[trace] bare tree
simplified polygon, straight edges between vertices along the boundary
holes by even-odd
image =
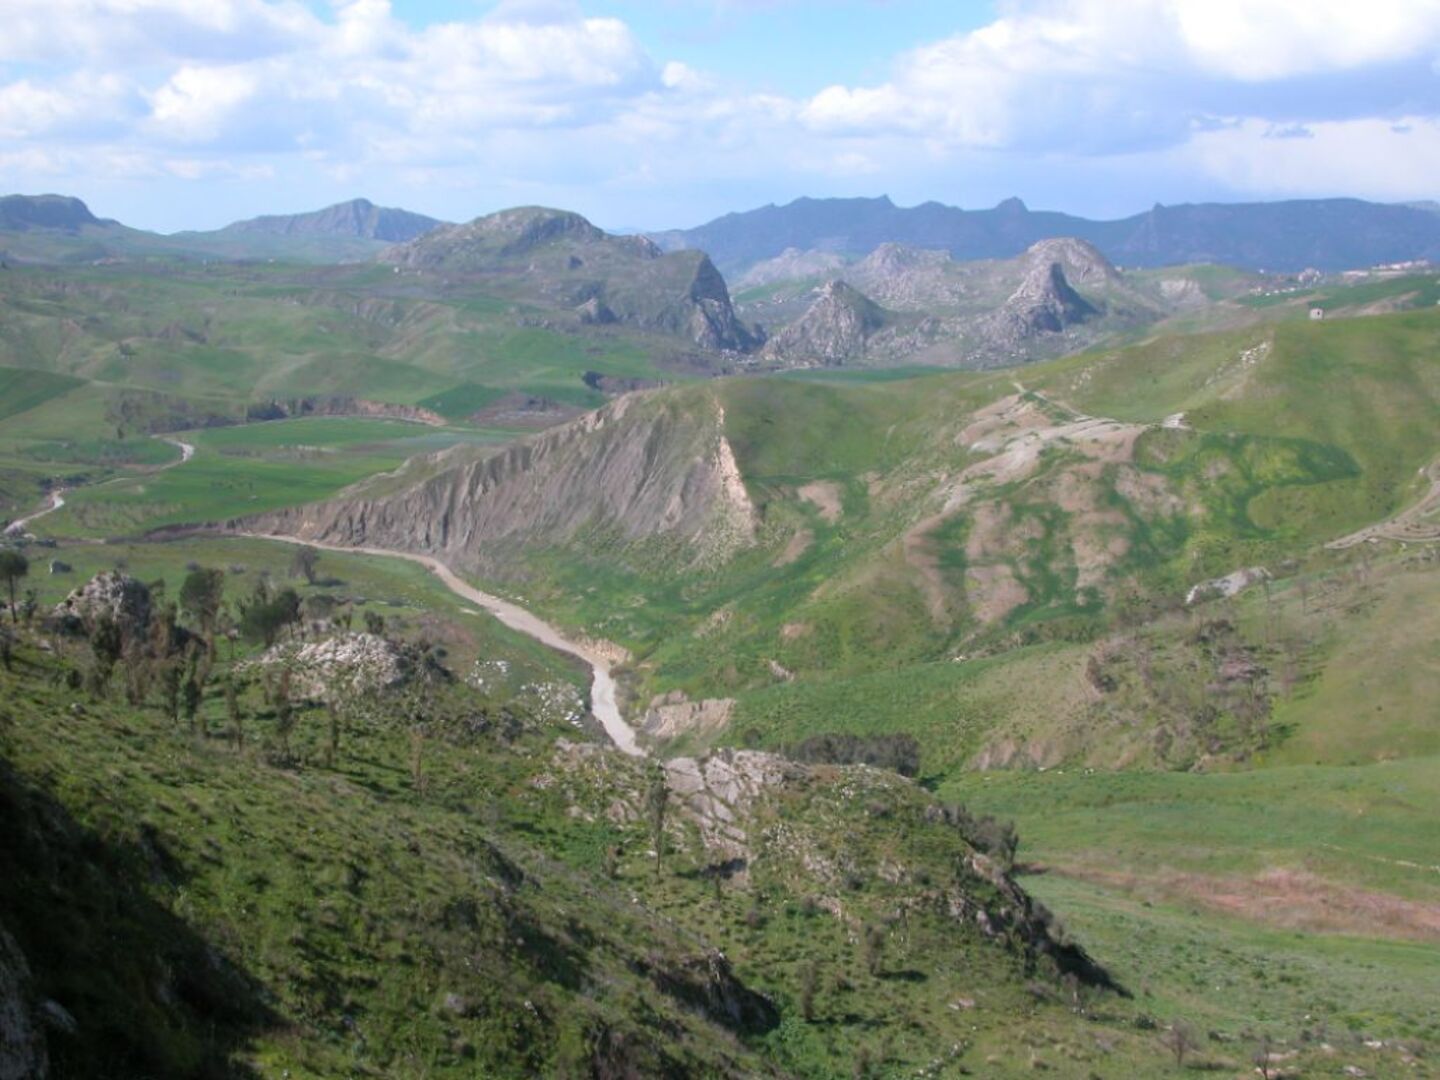
[[[186,677],[181,690],[183,710],[192,734],[196,732],[198,719],[200,727],[201,736],[208,734],[201,716],[201,706],[203,699],[203,693],[193,665]]]
[[[800,1007],[803,1019],[808,1023],[813,1022],[815,1018],[815,1006],[820,980],[820,974],[818,961],[811,959],[802,970],[801,977]]]
[[[1261,1075],[1262,1080],[1270,1080],[1272,1073],[1272,1045],[1269,1035],[1262,1035],[1253,1057],[1253,1061]]]
[[[282,757],[287,763],[290,758],[290,737],[296,724],[296,712],[291,693],[291,670],[286,666],[282,670],[274,695],[274,706],[276,721],[276,733]]]
[[[225,680],[224,687],[226,710],[231,729],[231,734],[234,747],[237,752],[243,748],[243,713],[239,695],[240,687],[236,677],[233,673]]]
[[[1186,1020],[1176,1020],[1167,1031],[1164,1038],[1165,1044],[1174,1055],[1177,1067],[1183,1068],[1186,1055],[1199,1046],[1198,1038],[1192,1026]]]
[[[29,574],[29,562],[18,550],[0,550],[0,578],[6,582],[9,594],[12,622],[18,624],[18,609],[16,601],[16,589],[18,582]]]
[[[871,976],[878,977],[882,969],[887,935],[885,928],[878,924],[871,924],[864,930],[863,941],[864,957],[867,970]]]

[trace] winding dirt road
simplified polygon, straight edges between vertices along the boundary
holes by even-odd
[[[1371,540],[1390,540],[1400,542],[1440,542],[1440,460],[1421,471],[1431,482],[1430,488],[1418,503],[1390,518],[1328,543],[1326,547],[1333,550],[1343,550]]]
[[[615,681],[611,673],[611,661],[595,649],[567,638],[557,629],[519,605],[476,589],[458,576],[445,564],[430,556],[385,549],[328,544],[278,535],[243,533],[251,538],[305,545],[336,553],[366,554],[407,560],[422,565],[435,574],[450,591],[487,611],[505,625],[526,635],[555,650],[577,657],[592,669],[591,710],[617,748],[630,756],[644,756],[645,752],[638,746],[634,729],[624,721],[618,706]]]
[[[45,508],[10,523],[4,530],[5,536],[20,536],[24,534],[31,523],[65,506],[64,492],[68,489],[56,488],[50,494],[50,502]],[[181,459],[158,466],[135,470],[138,473],[152,474],[165,471],[183,464],[191,460],[196,452],[195,446],[178,439],[156,436],[159,440],[175,447],[181,451]]]
[[[65,505],[63,494],[66,489],[58,488],[51,492],[49,504],[44,508],[29,515],[16,520],[7,526],[4,531],[5,536],[20,536],[25,533],[30,523],[57,510]]]

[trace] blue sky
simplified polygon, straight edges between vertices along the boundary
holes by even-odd
[[[889,59],[898,53],[957,32],[978,27],[994,18],[995,4],[970,0],[792,0],[752,0],[727,3],[688,3],[683,0],[634,0],[586,4],[587,14],[620,18],[658,54],[728,79],[777,92],[804,94],[834,82],[842,72],[849,78],[883,77]],[[475,0],[428,0],[393,5],[397,15],[413,26],[470,18],[493,11],[496,5]]]
[[[1164,202],[1348,195],[1391,201],[1440,197],[1440,2],[1422,0],[1008,0],[1000,4],[894,0],[0,0],[0,191],[59,191],[83,196],[97,212],[152,229],[208,228],[257,213],[309,209],[358,195],[456,220],[527,202],[571,207],[612,228],[693,225],[727,211],[804,196],[889,194],[898,201],[984,206],[1017,194],[1032,206],[1114,217]]]

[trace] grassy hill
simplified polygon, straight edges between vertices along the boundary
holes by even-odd
[[[1244,1015],[1249,1025],[1285,1023],[1316,1044],[1383,1027],[1383,1048],[1422,1053],[1436,1041],[1434,828],[1433,603],[1440,567],[1429,550],[1370,544],[1335,552],[1326,542],[1414,503],[1436,450],[1438,315],[1418,310],[1346,321],[1298,321],[1156,340],[993,375],[744,379],[661,391],[633,413],[634,424],[659,409],[710,417],[717,407],[756,522],[753,542],[724,563],[700,567],[663,532],[638,537],[603,515],[569,541],[533,544],[500,574],[503,587],[562,620],[625,644],[635,657],[623,673],[631,716],[663,733],[661,752],[685,755],[718,746],[782,749],[815,737],[913,735],[925,786],[1019,822],[1026,884],[1112,950],[1145,999],[1208,1024]],[[1235,597],[1184,602],[1197,583],[1259,565],[1269,574]],[[625,445],[624,417],[605,426],[606,446]],[[574,467],[587,459],[588,435],[576,428]]]
[[[722,836],[711,808],[675,779],[659,862],[648,812],[654,768],[593,745],[511,683],[437,683],[417,727],[410,688],[340,704],[338,740],[324,706],[304,706],[284,728],[274,684],[254,669],[255,651],[222,647],[194,722],[176,721],[158,692],[125,705],[131,674],[114,673],[113,694],[99,690],[90,645],[26,623],[0,676],[0,797],[11,825],[0,844],[3,934],[31,972],[20,1001],[71,1019],[46,1041],[54,1075],[210,1075],[775,1076],[896,1075],[922,1069],[1020,1075],[1036,1067],[1163,1070],[1162,1016],[1102,985],[1105,978],[1009,880],[985,830],[899,776],[872,769],[808,768],[753,754],[718,759],[741,780]],[[342,582],[300,587],[379,597],[402,592],[413,607],[390,608],[387,634],[414,643],[457,615],[422,574],[384,560],[325,554],[321,567]],[[263,569],[281,575],[288,550],[254,541],[206,540],[106,551],[133,572],[176,580],[201,559],[229,566],[226,594],[243,594]],[[548,660],[487,629],[479,659],[487,672],[506,659],[542,679]],[[69,669],[94,689],[68,689]],[[223,687],[241,679],[233,705]]]

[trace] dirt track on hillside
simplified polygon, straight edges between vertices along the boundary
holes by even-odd
[[[1431,486],[1421,500],[1413,506],[1386,520],[1362,529],[1326,544],[1327,549],[1343,550],[1371,540],[1389,540],[1403,543],[1440,541],[1440,459],[1422,471],[1431,482]]]
[[[364,554],[403,559],[427,567],[453,593],[483,608],[505,625],[526,635],[553,649],[581,659],[592,669],[591,710],[617,748],[630,756],[644,756],[644,752],[638,745],[634,729],[624,721],[618,706],[615,681],[611,672],[613,650],[572,640],[534,614],[514,603],[481,591],[462,580],[447,565],[430,556],[393,550],[322,543],[279,535],[237,534],[254,538],[304,545],[337,553]]]

